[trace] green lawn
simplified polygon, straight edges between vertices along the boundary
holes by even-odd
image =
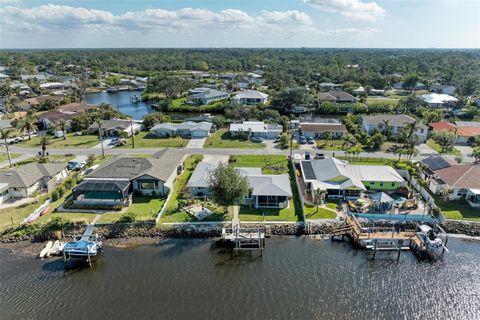
[[[256,143],[246,140],[231,138],[228,129],[220,129],[215,133],[208,137],[204,145],[204,148],[246,148],[257,149],[264,148],[267,146],[263,143]]]
[[[305,203],[304,211],[306,220],[307,219],[335,219],[336,217],[336,212],[323,208],[319,207],[317,211],[317,206],[313,206],[306,204]],[[331,209],[336,209],[336,204],[333,205],[335,206],[335,207]],[[331,207],[328,203],[326,207]]]
[[[5,153],[0,153],[0,162],[7,161],[8,161],[8,155]],[[20,156],[20,154],[12,153],[10,153],[11,160],[12,159],[13,159]]]
[[[189,139],[179,137],[167,138],[150,137],[147,132],[142,132],[134,137],[135,144],[135,148],[151,148],[174,147],[184,147],[189,143]],[[132,148],[131,139],[127,139],[127,143],[120,148]]]
[[[467,220],[473,220],[480,221],[480,209],[471,207],[466,201],[451,201],[445,202],[437,197],[435,202],[439,207],[442,211],[443,214],[446,219]]]
[[[289,203],[289,208],[278,209],[268,208],[256,208],[245,205],[240,206],[239,215],[240,221],[264,221],[262,220],[271,221],[298,221],[298,217],[296,214],[294,204],[292,199]]]
[[[4,228],[12,226],[12,219],[13,221],[13,226],[16,227],[27,217],[32,213],[45,201],[46,197],[42,197],[37,203],[28,204],[13,208],[9,208],[0,210],[0,229],[4,229]]]
[[[339,156],[335,158],[349,161],[349,163],[359,165],[392,165],[393,161],[392,159],[382,158],[369,158],[361,157],[357,159],[344,157],[345,156]]]
[[[342,144],[345,142],[341,139],[335,139],[331,140],[317,139],[316,142],[318,148],[324,150],[334,150],[332,151],[338,150],[342,150]]]
[[[441,153],[442,147],[432,139],[429,139],[426,144],[431,148],[437,152],[440,153]],[[459,155],[460,155],[460,151],[457,149],[453,147],[451,149],[446,152],[446,154]]]
[[[53,219],[59,217],[70,222],[82,222],[86,224],[92,222],[96,215],[96,214],[92,213],[88,213],[62,212],[51,212],[39,218],[36,222],[41,223],[47,223]]]
[[[90,135],[74,136],[72,133],[67,134],[67,139],[59,138],[53,138],[52,136],[51,142],[47,147],[47,152],[49,148],[89,148],[94,146],[100,143],[98,136],[94,135]],[[30,148],[40,147],[40,137],[32,137],[32,139],[21,142],[17,145],[24,147],[32,147]]]
[[[288,173],[288,161],[286,156],[280,155],[234,155],[230,156],[231,163],[236,167],[258,167],[262,168],[262,173],[267,174],[277,174]]]
[[[373,105],[376,104],[382,104],[397,105],[399,101],[399,99],[391,98],[379,98],[381,99],[374,97],[367,97],[367,101],[366,99],[367,104]]]
[[[136,221],[154,221],[158,213],[164,204],[165,203],[165,199],[138,196],[134,196],[132,203],[127,210],[126,213],[134,213]],[[112,212],[110,213],[105,213],[100,217],[99,222],[115,222],[125,213],[119,212]]]

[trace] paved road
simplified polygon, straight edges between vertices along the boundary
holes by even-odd
[[[270,149],[251,149],[229,148],[208,149],[198,148],[170,148],[184,154],[194,154],[217,155],[257,155],[267,154],[290,155],[290,150]],[[152,154],[156,153],[165,148],[137,148],[133,149],[117,148],[105,149],[105,154],[110,155]],[[50,155],[63,155],[67,154],[80,155],[101,154],[101,149],[84,149],[80,148],[72,149],[55,149],[51,148],[47,150]],[[358,156],[363,157],[389,158],[394,159],[399,158],[395,154],[383,152],[363,152]],[[29,148],[17,146],[11,146],[9,150],[13,153],[28,154],[36,154],[37,150],[33,148]],[[343,156],[345,152],[341,151],[318,150],[314,152],[322,153],[327,156]],[[412,158],[412,160],[421,160],[427,157],[427,154],[420,154]],[[303,154],[305,150],[294,150],[293,154]],[[468,157],[464,157],[464,161],[473,161],[473,159]],[[448,155],[446,157],[454,160],[455,156]]]

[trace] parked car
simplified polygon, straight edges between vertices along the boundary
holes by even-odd
[[[315,144],[315,139],[313,137],[309,137],[308,140],[308,144]]]
[[[302,144],[306,144],[307,141],[305,137],[304,136],[300,136],[299,143]]]
[[[69,161],[67,165],[67,169],[71,171],[75,170],[75,169],[78,164],[78,162],[74,161]]]
[[[278,134],[275,138],[274,142],[276,143],[280,142],[281,138],[280,134],[279,136]]]
[[[251,140],[252,142],[259,143],[263,142],[263,138],[261,137],[252,137]]]

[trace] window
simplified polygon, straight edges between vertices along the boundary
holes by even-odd
[[[395,182],[392,182],[391,185],[393,187],[395,187]]]
[[[384,184],[383,182],[382,182],[380,182],[380,186],[382,186],[383,188]]]
[[[457,195],[457,196],[461,197],[465,197],[467,195],[468,191],[467,189],[462,188],[458,190]]]
[[[372,181],[369,182],[370,185],[374,185],[376,183]]]
[[[139,181],[139,188],[145,190],[151,190],[156,189],[156,182],[152,181]]]

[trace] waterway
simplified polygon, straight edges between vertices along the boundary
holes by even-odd
[[[164,240],[154,245],[146,245],[131,249],[107,248],[91,269],[85,267],[64,271],[62,260],[42,261],[29,257],[15,255],[0,249],[0,319],[269,319],[423,319],[480,319],[480,243],[472,240],[450,239],[450,251],[442,262],[419,261],[411,252],[404,252],[397,263],[395,253],[381,253],[372,261],[369,252],[354,249],[347,243],[301,238],[268,239],[263,258],[256,254],[244,254],[233,258],[226,249],[214,248],[212,240]]]

